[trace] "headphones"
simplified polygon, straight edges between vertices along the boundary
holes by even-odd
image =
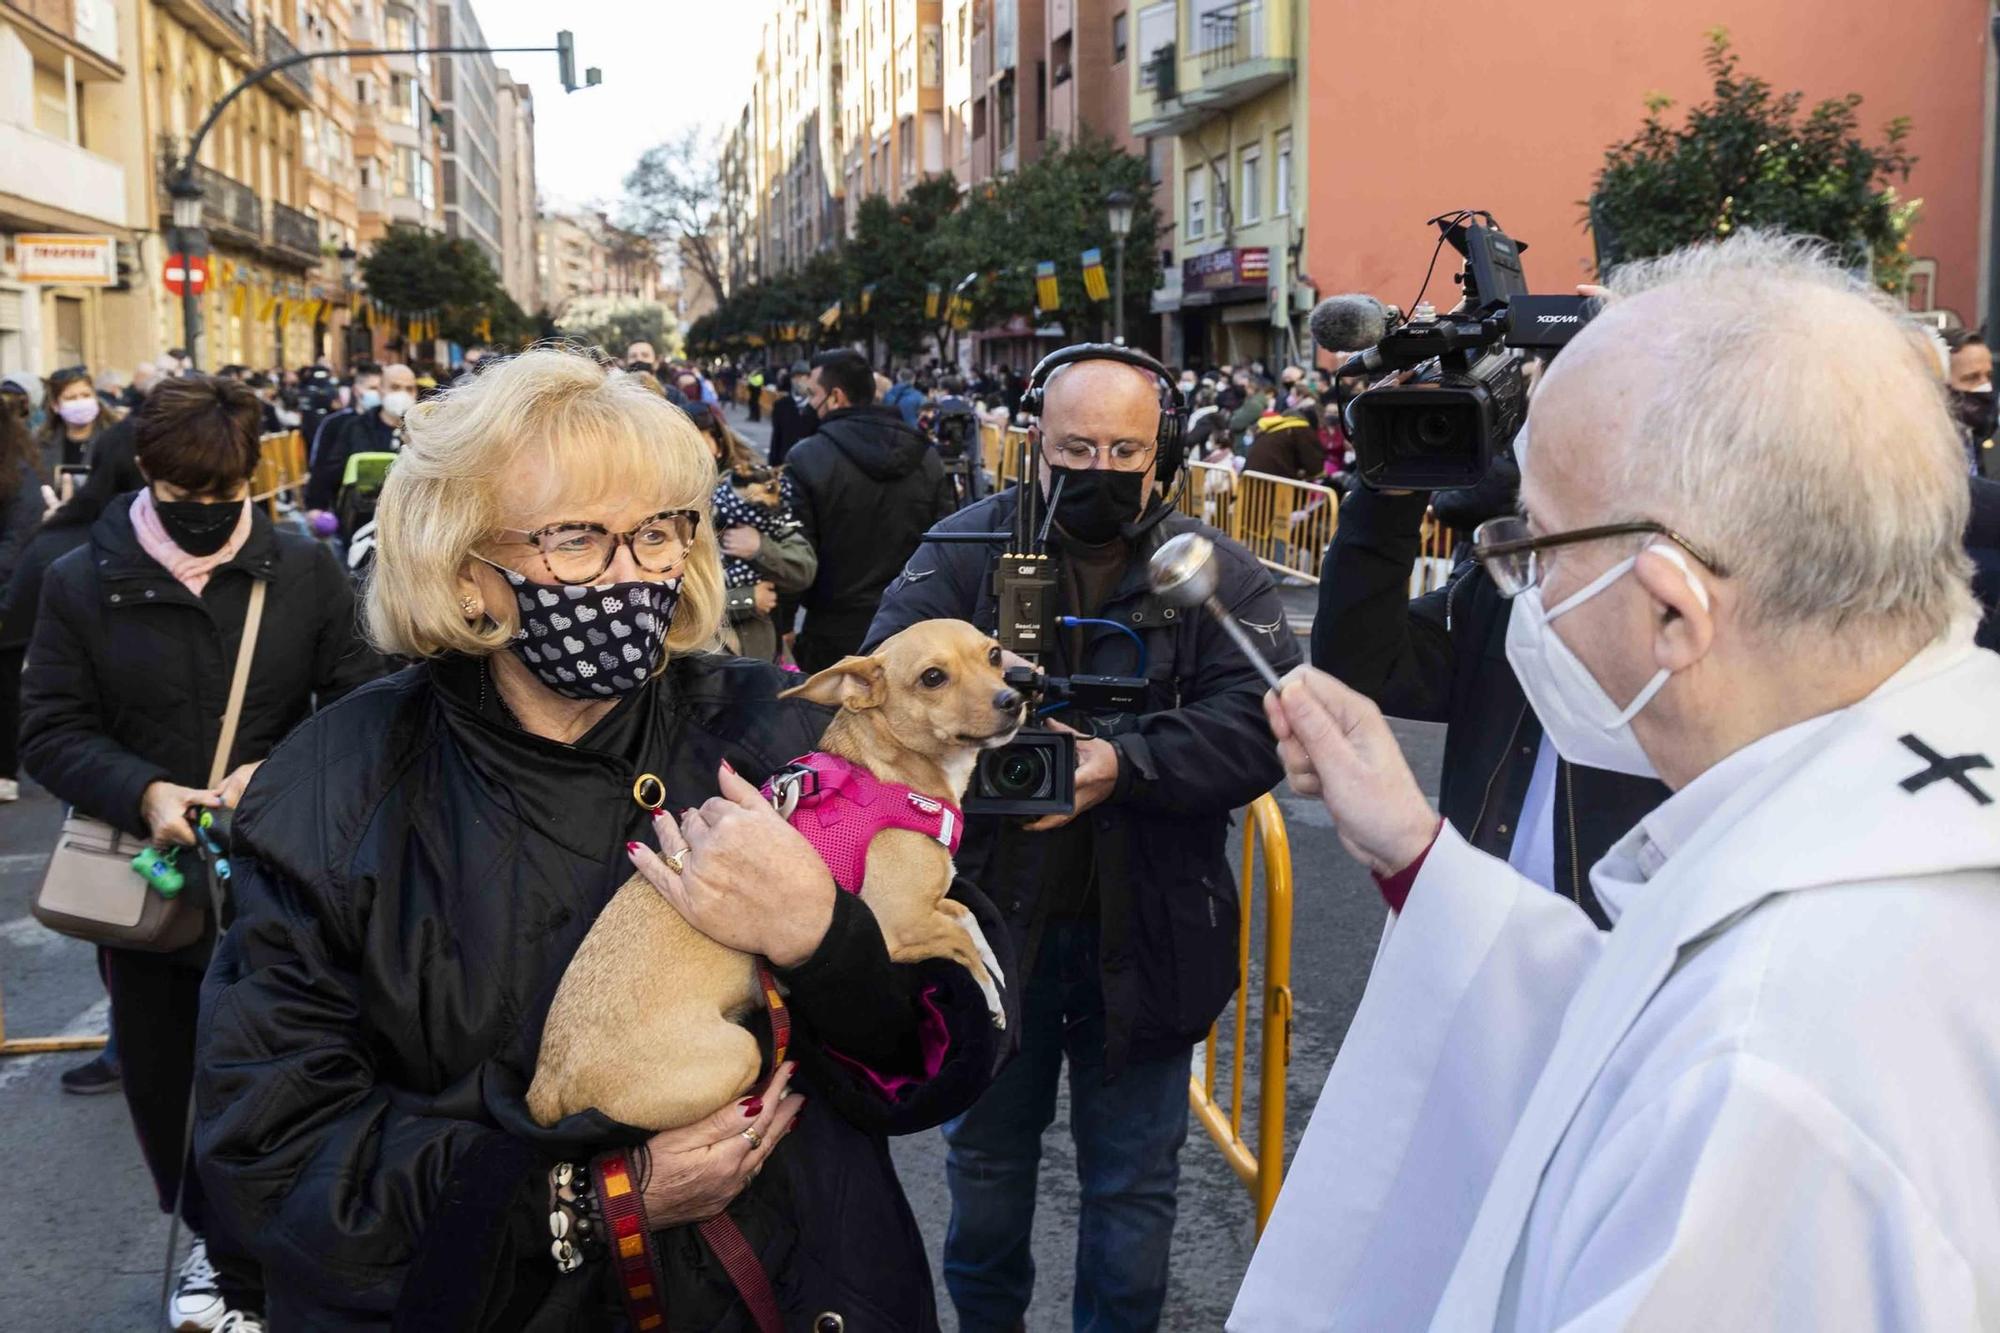
[[[1145,371],[1159,380],[1161,414],[1156,441],[1156,477],[1163,490],[1171,494],[1174,479],[1180,467],[1187,416],[1186,399],[1165,367],[1145,352],[1116,343],[1084,343],[1061,348],[1048,354],[1033,368],[1020,404],[1020,411],[1039,420],[1044,412],[1046,384],[1056,371],[1066,366],[1089,361],[1113,361]]]

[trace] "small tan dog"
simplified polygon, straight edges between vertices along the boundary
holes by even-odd
[[[691,1124],[747,1092],[760,1072],[761,1051],[742,1020],[762,1004],[754,959],[699,934],[646,880],[634,875],[606,906],[565,971],[548,1016],[527,1106],[542,1126],[593,1106],[619,1122],[656,1131]],[[822,751],[931,801],[957,802],[969,782],[980,751],[1007,745],[1025,719],[1025,700],[1003,680],[998,644],[966,622],[934,619],[913,625],[888,639],[871,656],[850,656],[785,693],[840,709],[822,737]],[[892,962],[948,958],[967,968],[985,995],[996,1025],[1004,1024],[995,957],[969,909],[945,896],[954,876],[950,853],[936,838],[909,828],[888,827],[869,842],[860,896],[877,920]]]

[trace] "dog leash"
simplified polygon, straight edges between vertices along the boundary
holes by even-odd
[[[666,1333],[666,1316],[658,1251],[644,1218],[640,1193],[632,1179],[627,1156],[621,1152],[601,1156],[592,1167],[611,1240],[613,1261],[630,1324],[637,1333]],[[784,1333],[779,1305],[768,1273],[735,1220],[725,1211],[697,1225],[697,1232],[715,1255],[761,1333]],[[755,959],[756,973],[771,1024],[773,1073],[786,1061],[792,1037],[792,1019],[767,960]],[[642,775],[633,786],[634,800],[657,816],[662,806],[645,798],[650,794],[665,802],[665,786],[655,775]]]

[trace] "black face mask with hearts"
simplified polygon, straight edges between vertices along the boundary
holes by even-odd
[[[585,587],[536,584],[512,570],[495,564],[515,592],[521,625],[509,647],[543,684],[556,693],[574,699],[606,699],[619,697],[639,689],[661,664],[665,642],[680,595],[680,580],[619,582]]]

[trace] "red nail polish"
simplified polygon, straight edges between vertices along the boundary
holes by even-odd
[[[642,844],[636,841],[629,841],[625,844],[627,852],[634,855],[642,848]]]
[[[744,1112],[745,1118],[754,1118],[762,1113],[763,1107],[762,1099],[752,1098],[744,1106]]]
[[[725,771],[734,774],[736,770],[733,767],[726,759],[721,761],[721,768]]]
[[[741,1107],[750,1107],[758,1101],[757,1096],[750,1096],[739,1100],[738,1105]]]

